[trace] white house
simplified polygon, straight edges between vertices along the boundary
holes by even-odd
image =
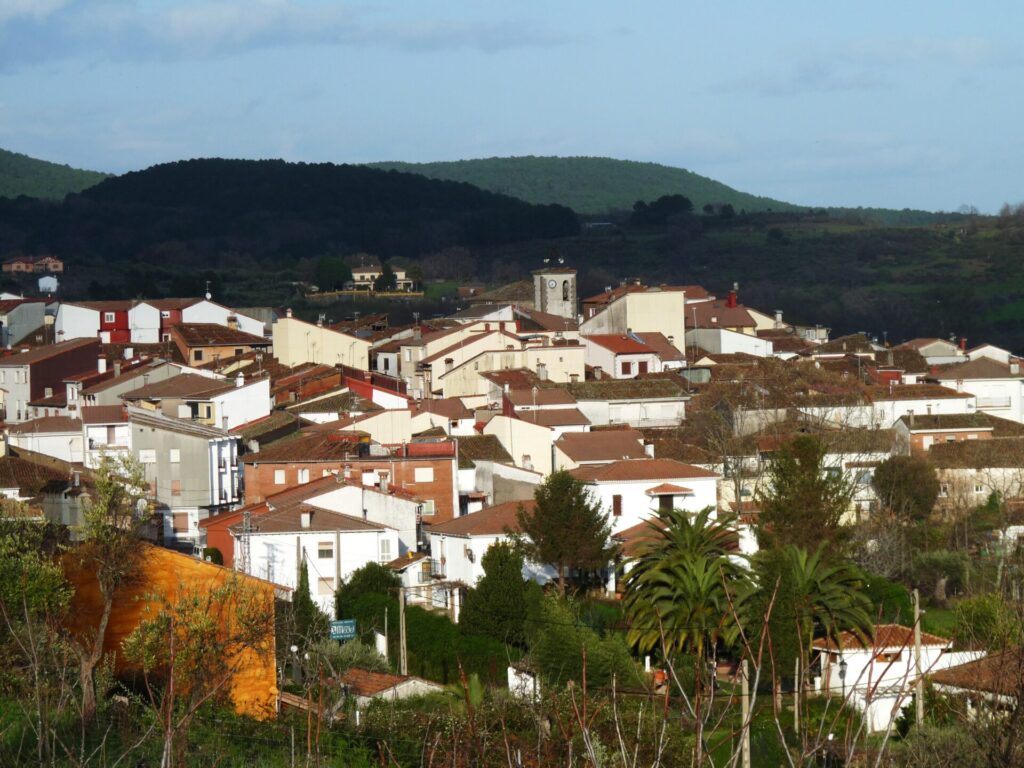
[[[369,562],[387,563],[393,560],[399,549],[398,532],[384,525],[304,504],[296,504],[269,511],[255,518],[248,534],[242,521],[228,528],[234,541],[234,564],[248,573],[294,589],[298,586],[298,577],[301,564],[305,562],[312,596],[322,610],[333,616],[335,590],[351,573]]]
[[[113,456],[131,452],[131,431],[126,408],[120,405],[112,406],[85,406],[81,408],[84,455],[83,460],[86,467],[91,468],[97,467],[105,455]]]
[[[943,385],[975,396],[977,411],[1024,424],[1024,378],[1019,361],[1014,357],[1005,363],[985,355],[979,355],[975,359],[944,368],[931,377]]]
[[[674,509],[696,512],[708,507],[717,508],[719,474],[702,468],[669,459],[650,458],[625,460],[599,465],[583,466],[571,471],[572,475],[586,484],[607,514],[614,534],[656,516],[659,510]]]
[[[658,352],[631,330],[624,334],[596,334],[582,337],[586,352],[586,364],[596,370],[600,369],[604,373],[613,378],[632,378],[641,374],[662,372],[662,362]],[[676,357],[681,353],[672,348]]]
[[[70,463],[81,463],[83,459],[83,447],[82,420],[62,416],[51,416],[36,419],[8,426],[9,440],[12,446],[55,458]]]
[[[13,299],[15,300],[0,300],[0,345],[4,348],[19,343],[31,333],[38,330],[44,326],[45,302],[36,300]]]
[[[658,378],[638,380],[601,379],[570,384],[568,388],[576,401],[576,405],[594,426],[613,424],[624,424],[636,428],[678,426],[685,418],[686,404],[691,397],[678,382],[667,378]]]
[[[851,632],[841,632],[836,641],[821,638],[812,643],[819,656],[822,690],[846,698],[864,714],[869,731],[883,731],[909,702],[917,677],[913,628],[894,624],[883,624],[874,626],[873,639],[866,643]],[[983,651],[952,652],[952,641],[921,631],[921,649],[920,672],[925,675],[985,656]]]
[[[159,409],[166,415],[194,420],[200,423],[229,430],[269,415],[271,408],[270,379],[266,376],[248,381],[241,372],[231,379],[204,376],[188,373],[144,385],[137,389],[121,394],[124,401],[147,406],[154,410]]]

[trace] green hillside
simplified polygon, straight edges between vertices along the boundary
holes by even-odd
[[[67,166],[36,159],[25,155],[0,149],[0,196],[13,198],[21,195],[45,199],[63,199],[68,193],[77,192],[92,186],[107,178],[106,174],[93,171],[75,169]]]
[[[737,211],[794,211],[800,208],[791,204],[738,191],[724,184],[684,169],[649,163],[597,157],[544,157],[528,156],[427,163],[388,162],[372,164],[376,167],[423,174],[429,177],[467,182],[482,188],[520,198],[533,203],[559,203],[585,214],[601,214],[617,210],[630,210],[636,200],[653,200],[667,194],[681,194],[689,198],[699,211],[705,204],[732,204]]]

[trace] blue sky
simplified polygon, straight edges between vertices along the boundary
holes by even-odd
[[[186,157],[276,157],[305,161],[441,160],[506,155],[602,155],[685,167],[750,192],[805,204],[866,205],[950,210],[969,203],[987,211],[1024,199],[1024,132],[1020,131],[1024,72],[1024,2],[907,2],[652,2],[614,3],[589,0],[339,3],[314,0],[0,0],[0,147],[76,166],[119,172]]]

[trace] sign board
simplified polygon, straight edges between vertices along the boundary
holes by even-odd
[[[357,633],[356,626],[356,620],[351,619],[347,620],[339,620],[331,621],[329,627],[329,637],[333,640],[341,640],[343,641],[355,639]]]

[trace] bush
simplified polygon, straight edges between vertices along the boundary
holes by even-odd
[[[910,595],[906,587],[901,584],[878,575],[865,573],[863,579],[863,590],[873,604],[873,617],[878,617],[879,623],[908,623],[912,621],[913,613],[913,607]]]
[[[203,560],[219,565],[223,565],[224,563],[223,555],[219,549],[215,547],[207,547],[203,549],[202,554]]]
[[[356,570],[349,576],[348,580],[339,586],[335,594],[335,613],[337,618],[353,618],[345,615],[349,605],[365,595],[373,594],[388,596],[395,596],[400,585],[400,581],[396,573],[384,565],[372,562]]]

